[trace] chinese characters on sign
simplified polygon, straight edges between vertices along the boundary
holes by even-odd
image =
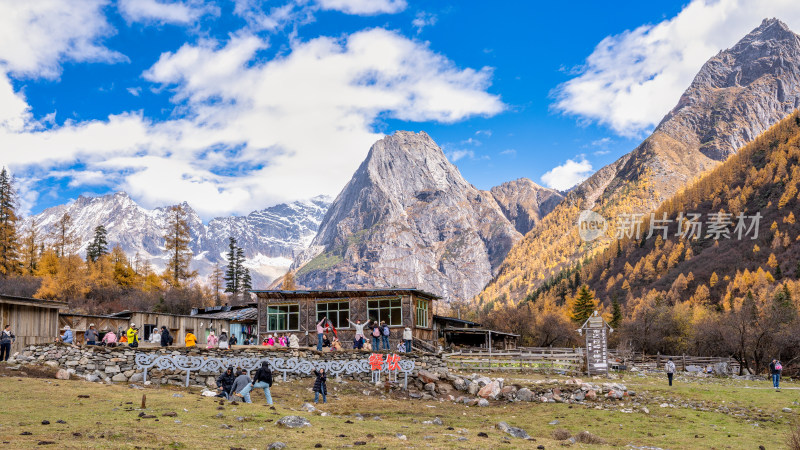
[[[657,217],[655,213],[650,213],[648,226],[643,230],[645,214],[621,214],[616,225],[616,239],[629,238],[640,240],[644,236],[648,239],[660,235],[663,239],[667,239],[670,233],[670,225],[674,224],[675,231],[674,235],[682,238],[697,239],[702,238],[718,240],[722,238],[731,239],[734,235],[738,241],[749,237],[752,241],[758,238],[760,220],[762,217],[758,211],[753,215],[747,215],[740,213],[735,216],[731,213],[717,212],[707,214],[705,222],[701,221],[702,213],[686,213],[680,212],[675,219],[668,219],[666,213],[662,213],[661,217]],[[705,224],[705,233],[702,231]]]
[[[397,373],[401,369],[400,364],[401,357],[396,354],[387,354],[385,360],[382,354],[373,353],[369,356],[368,360],[372,374],[372,381],[376,383],[380,381],[380,375],[381,371],[387,371],[391,379],[396,381]]]
[[[612,330],[596,310],[578,331],[580,333],[585,333],[587,354],[587,371],[588,375],[608,373],[608,355],[607,336]]]

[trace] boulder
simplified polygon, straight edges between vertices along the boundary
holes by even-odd
[[[129,381],[132,382],[139,382],[143,381],[143,373],[134,373],[129,377]]]
[[[431,382],[424,385],[424,390],[430,392],[435,392],[436,388],[436,384],[435,384],[432,382]]]
[[[423,369],[418,371],[418,378],[420,378],[425,384],[432,383],[438,381],[439,381],[439,376],[436,374],[432,372]]]
[[[285,443],[281,442],[275,442],[270,444],[267,448],[269,450],[277,450],[284,449],[287,447]]]
[[[304,417],[298,416],[285,416],[280,419],[277,422],[278,425],[288,428],[295,428],[310,427],[311,425],[310,421]]]
[[[525,430],[516,427],[510,426],[505,422],[501,422],[496,426],[499,430],[508,434],[516,438],[527,439],[531,438]]]
[[[597,396],[596,392],[593,390],[588,390],[585,395],[585,399],[590,400],[596,400]]]
[[[489,398],[493,399],[497,399],[498,395],[500,394],[500,390],[499,383],[494,380],[479,390],[477,394],[480,397],[485,399]]]
[[[488,400],[482,398],[478,400],[477,405],[477,406],[481,407],[485,407],[489,406],[489,404]]]
[[[70,374],[64,369],[60,369],[55,373],[55,378],[64,380],[68,380],[70,378]]]
[[[531,391],[527,388],[521,388],[523,389],[519,389],[516,393],[516,398],[521,401],[524,401],[529,402],[534,400],[534,395],[532,391]]]
[[[452,390],[452,388],[450,384],[445,382],[440,381],[440,382],[435,383],[437,391],[442,394],[449,394]]]
[[[453,380],[453,387],[459,391],[464,391],[467,389],[467,385],[463,378],[458,377]]]
[[[477,383],[473,382],[471,383],[470,383],[467,390],[470,395],[477,395],[477,394],[480,389],[480,387]]]
[[[111,377],[111,381],[116,382],[126,382],[128,381],[124,374],[120,373],[118,373]]]
[[[59,366],[58,362],[54,361],[46,361],[45,364],[46,365],[50,367],[56,368],[60,367]]]

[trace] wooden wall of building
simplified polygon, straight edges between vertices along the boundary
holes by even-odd
[[[16,336],[16,340],[12,346],[12,354],[23,349],[26,345],[39,344],[53,342],[58,335],[59,311],[58,307],[47,307],[8,302],[0,298],[0,318],[1,328],[10,323],[12,332]]]
[[[260,340],[272,333],[268,331],[267,306],[299,304],[299,330],[284,332],[297,335],[301,345],[316,346],[317,303],[349,301],[350,321],[361,320],[362,324],[369,319],[367,305],[368,300],[394,299],[401,298],[402,325],[396,326],[391,326],[390,342],[393,350],[402,338],[404,328],[409,327],[415,339],[431,342],[434,340],[433,323],[433,302],[428,299],[421,299],[430,303],[428,309],[428,327],[418,327],[416,323],[416,303],[420,298],[413,295],[393,295],[369,297],[318,298],[312,296],[296,298],[279,299],[259,297],[259,308]],[[350,348],[355,334],[355,328],[349,325],[337,328],[338,336],[345,348]],[[364,329],[367,340],[371,338],[370,330]]]

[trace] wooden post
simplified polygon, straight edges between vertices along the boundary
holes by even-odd
[[[683,354],[682,355],[682,360],[683,370],[685,373],[686,369],[686,357],[685,353]]]

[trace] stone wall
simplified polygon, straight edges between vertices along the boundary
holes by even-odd
[[[363,360],[368,358],[371,353],[362,351],[322,352],[305,349],[264,349],[256,347],[248,347],[231,350],[192,348],[130,348],[82,347],[60,344],[47,344],[26,347],[23,352],[15,355],[12,362],[27,364],[42,364],[65,369],[71,374],[91,381],[124,382],[140,383],[144,381],[142,370],[136,368],[134,358],[137,353],[180,356],[195,356],[221,358],[243,357],[248,358],[296,358],[325,361],[332,360]],[[409,382],[413,381],[421,369],[437,372],[446,370],[446,363],[438,356],[414,352],[407,354],[398,354],[402,359],[415,361],[415,369],[409,376]],[[148,369],[147,376],[148,382],[155,384],[185,385],[186,372],[177,370],[160,370],[155,367]],[[214,386],[219,372],[193,371],[190,375],[190,385]],[[365,381],[371,381],[371,373],[365,372],[348,375],[342,374],[343,378]],[[286,379],[296,379],[314,375],[289,374]],[[275,371],[274,376],[276,382],[282,381],[284,375]],[[401,373],[398,378],[401,382],[403,377]]]

